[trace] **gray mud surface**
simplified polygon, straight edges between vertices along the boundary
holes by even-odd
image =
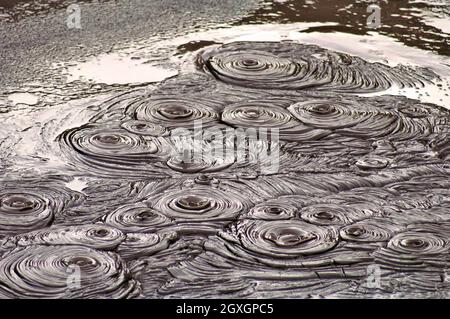
[[[383,2],[380,6],[381,26],[368,29],[367,21],[369,1],[237,1],[176,0],[152,1],[46,1],[0,1],[0,298],[450,298],[450,97],[449,4],[440,0]],[[70,28],[66,21],[73,12],[66,8],[79,9],[80,28]]]

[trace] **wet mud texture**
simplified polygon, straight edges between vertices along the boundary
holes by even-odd
[[[394,68],[312,46],[287,43],[239,43],[207,46],[191,62],[198,71],[179,75],[154,86],[135,89],[88,104],[89,116],[82,112],[61,110],[57,117],[41,121],[38,130],[32,129],[7,135],[0,140],[2,177],[0,192],[0,296],[4,298],[105,298],[246,297],[259,298],[382,297],[449,297],[450,235],[450,174],[449,111],[441,107],[400,96],[358,97],[351,93],[380,91],[394,84],[419,88],[437,76],[423,69]],[[196,161],[185,161],[185,149],[211,150],[236,143],[234,134],[226,135],[219,141],[208,137],[192,142],[174,139],[171,133],[180,128],[194,131],[194,121],[201,121],[204,130],[213,128],[217,130],[257,128],[279,129],[279,138],[248,140],[245,159],[233,153],[225,158],[214,152],[197,153]],[[257,155],[279,148],[279,163],[276,171],[267,172],[270,164]],[[20,145],[27,134],[33,135],[35,162],[27,161],[23,155],[30,145]],[[81,270],[80,286],[67,286],[68,270],[76,266]],[[6,112],[1,117],[14,116]]]
[[[0,86],[19,86],[31,80],[58,85],[65,84],[64,80],[50,71],[53,61],[64,62],[71,62],[125,47],[129,47],[130,43],[146,40],[153,37],[163,40],[228,22],[237,21],[257,6],[258,0],[200,0],[196,1],[184,0],[129,0],[125,1],[113,0],[36,0],[32,1],[16,0],[0,1],[0,75]],[[67,7],[72,4],[79,5],[81,16],[81,29],[71,29],[67,27]]]

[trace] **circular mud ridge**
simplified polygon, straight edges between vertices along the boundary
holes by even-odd
[[[401,87],[420,87],[434,78],[428,73],[415,69],[403,67],[392,67],[379,63],[371,63],[357,57],[324,49],[319,46],[295,43],[277,42],[232,42],[204,51],[199,58],[202,67],[220,81],[236,85],[254,88],[291,90],[306,89],[329,90],[337,92],[374,92],[386,90],[395,84]]]

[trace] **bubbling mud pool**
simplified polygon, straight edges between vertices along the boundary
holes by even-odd
[[[394,65],[295,39],[249,40],[246,33],[254,29],[237,27],[239,38],[221,42],[220,30],[212,31],[213,36],[203,41],[192,41],[203,33],[151,45],[174,52],[166,62],[173,70],[166,78],[94,93],[57,105],[58,111],[38,103],[26,104],[17,101],[1,110],[0,169],[0,298],[9,298],[307,298],[333,298],[450,297],[450,111],[447,104],[401,95],[406,90],[425,91],[448,80],[449,68],[435,69],[441,59],[428,60],[426,65]],[[187,139],[174,134],[180,129],[189,135]]]

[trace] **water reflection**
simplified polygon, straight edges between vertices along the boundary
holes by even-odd
[[[381,9],[381,27],[375,31],[397,39],[406,45],[436,52],[440,54],[450,56],[449,38],[450,34],[450,9],[444,0],[414,1],[407,0],[387,1],[339,0],[289,0],[285,1],[275,0],[266,4],[238,22],[237,25],[246,24],[275,23],[314,22],[335,22],[339,25],[330,25],[309,28],[308,32],[320,32],[324,33],[337,32],[342,32],[361,35],[367,35],[369,31],[374,31],[367,27],[367,7],[371,4],[378,4]]]

